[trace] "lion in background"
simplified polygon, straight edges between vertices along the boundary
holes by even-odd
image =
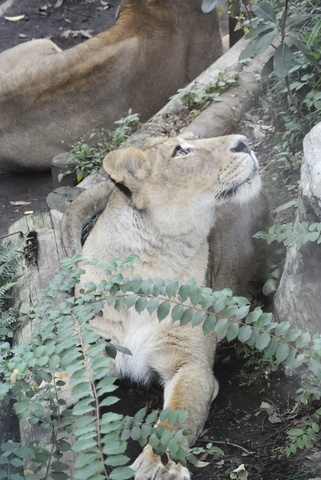
[[[216,208],[222,204],[237,202],[246,210],[248,202],[259,194],[260,182],[257,160],[249,148],[245,137],[237,135],[207,139],[189,139],[180,137],[168,139],[152,139],[143,150],[131,147],[109,153],[104,159],[104,168],[115,186],[112,190],[105,184],[108,203],[91,232],[83,247],[83,256],[88,260],[97,259],[101,264],[116,258],[126,258],[133,253],[138,254],[138,260],[133,269],[123,275],[139,275],[143,278],[162,278],[167,281],[175,279],[180,283],[184,283],[193,276],[200,285],[205,285],[208,257],[208,234],[215,225]],[[156,314],[139,313],[124,307],[119,311],[105,304],[103,315],[92,320],[92,325],[103,337],[129,349],[133,355],[117,354],[114,364],[114,373],[120,377],[128,377],[133,381],[147,384],[155,378],[164,386],[164,408],[186,409],[188,416],[185,426],[190,433],[185,440],[187,448],[196,439],[203,427],[212,401],[218,393],[218,385],[212,371],[216,346],[216,338],[214,332],[204,337],[201,324],[193,329],[190,325],[182,326],[168,318],[159,323]],[[132,466],[136,480],[190,480],[190,474],[186,468],[170,460],[165,466],[147,445]],[[104,279],[104,272],[93,265],[86,265],[76,290],[78,296],[88,282],[98,283]]]
[[[112,128],[115,121],[127,115],[129,109],[139,114],[141,121],[145,121],[158,111],[177,90],[191,81],[221,55],[222,51],[217,12],[205,13],[201,11],[201,0],[124,0],[120,7],[116,24],[109,29],[70,49],[62,51],[50,40],[44,39],[27,42],[0,53],[0,173],[17,172],[49,169],[52,157],[69,149],[73,142],[92,129]]]

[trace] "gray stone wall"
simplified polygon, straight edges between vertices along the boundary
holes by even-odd
[[[321,333],[321,245],[310,241],[300,248],[295,244],[288,247],[283,275],[275,298],[275,314],[278,321],[288,320],[295,326],[311,333]],[[306,222],[310,224],[316,222],[321,222],[321,123],[318,123],[304,139],[304,156],[301,169],[301,177],[299,187],[299,206],[296,221],[296,226],[301,222]]]

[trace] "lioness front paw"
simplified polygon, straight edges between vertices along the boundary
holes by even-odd
[[[190,480],[191,478],[190,474],[186,467],[176,463],[169,459],[167,464],[163,465],[159,456],[154,454],[150,446],[146,446],[142,453],[131,466],[135,471],[135,480]]]

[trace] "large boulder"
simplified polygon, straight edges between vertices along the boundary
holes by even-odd
[[[275,297],[275,313],[278,320],[288,320],[295,326],[311,333],[321,332],[321,299],[320,295],[321,289],[321,245],[310,241],[300,247],[295,243],[288,247],[283,275]],[[321,221],[321,123],[318,123],[304,139],[304,156],[301,169],[301,177],[299,187],[299,206],[295,223],[295,229],[302,222],[312,223]]]
[[[0,173],[48,169],[52,158],[62,151],[68,150],[72,143],[92,129],[111,128],[116,120],[127,115],[129,109],[140,114],[141,121],[145,121],[159,110],[176,91],[192,80],[221,55],[222,51],[217,12],[205,13],[201,11],[202,0],[125,0],[122,4],[116,24],[106,31],[66,51],[61,51],[52,41],[44,39],[27,42],[0,53]]]

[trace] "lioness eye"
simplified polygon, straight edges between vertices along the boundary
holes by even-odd
[[[176,146],[172,154],[172,157],[177,157],[184,156],[190,153],[193,150],[190,148],[181,148],[183,147],[179,146],[180,145]]]

